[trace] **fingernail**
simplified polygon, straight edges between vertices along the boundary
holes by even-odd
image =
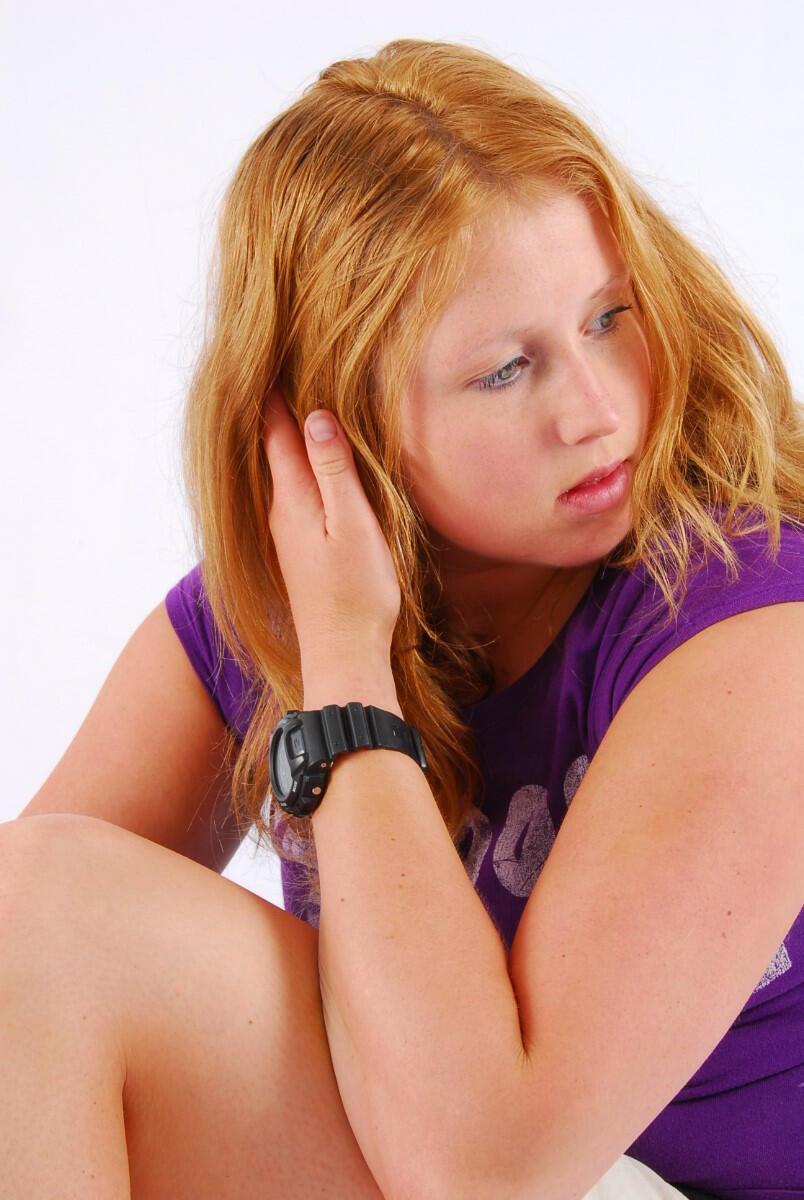
[[[307,424],[308,432],[313,441],[320,442],[330,440],[334,438],[337,432],[335,423],[325,412],[318,410],[308,417]]]

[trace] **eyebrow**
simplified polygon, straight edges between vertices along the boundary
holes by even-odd
[[[521,338],[532,331],[532,325],[521,328],[508,329],[495,334],[482,342],[474,343],[461,357],[460,361],[473,360],[481,353],[489,347],[514,338]],[[630,270],[628,266],[613,272],[606,281],[599,286],[587,299],[587,303],[596,299],[615,284],[625,282],[630,274]]]

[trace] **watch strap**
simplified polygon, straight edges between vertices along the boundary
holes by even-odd
[[[418,762],[424,772],[428,769],[419,731],[396,714],[372,705],[364,705],[358,702],[350,702],[343,706],[327,705],[319,710],[323,737],[329,759],[333,760],[340,755],[362,748],[383,748],[397,750],[407,754]]]

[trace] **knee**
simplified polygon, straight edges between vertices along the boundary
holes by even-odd
[[[87,815],[70,813],[48,813],[17,818],[0,823],[0,903],[13,904],[21,891],[30,896],[31,885],[35,883],[37,894],[41,894],[41,888],[60,882],[63,870],[80,858],[82,849],[103,836],[103,828],[109,824]]]
[[[86,931],[88,912],[95,886],[103,875],[103,857],[111,868],[108,844],[110,825],[95,818],[78,814],[50,813],[0,822],[0,918],[3,928],[4,955],[18,952],[24,958],[78,952],[82,945],[81,933]]]
[[[18,854],[25,854],[35,847],[42,849],[62,843],[66,840],[89,835],[110,823],[85,814],[65,812],[50,812],[17,817],[0,823],[0,853],[3,857],[13,859]]]
[[[6,1028],[23,1031],[24,1039],[32,1044],[38,1036],[52,1039],[54,1029],[81,1049],[84,1056],[108,1054],[121,1080],[125,1078],[115,1011],[109,1003],[109,988],[105,985],[102,964],[96,961],[97,942],[92,935],[91,906],[85,900],[92,890],[86,886],[89,858],[83,850],[103,835],[96,827],[105,823],[79,814],[43,814],[0,823],[0,922],[3,932],[3,970],[0,979],[0,1011],[8,1021]]]

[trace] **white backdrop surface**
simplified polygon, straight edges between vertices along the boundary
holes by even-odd
[[[398,5],[379,0],[282,6],[250,2],[26,3],[6,4],[0,58],[2,178],[2,291],[0,295],[0,387],[3,443],[0,506],[4,571],[0,610],[4,639],[1,704],[4,735],[0,821],[13,819],[43,783],[75,734],[117,656],[137,625],[194,562],[180,477],[178,432],[183,398],[202,326],[207,271],[220,199],[238,161],[253,137],[331,61],[372,53],[392,37],[421,37],[468,43],[496,54],[560,92],[600,132],[658,200],[718,260],[779,341],[799,399],[804,391],[804,251],[800,205],[804,135],[804,4],[779,0],[645,4],[640,0],[474,3],[468,0]],[[246,839],[225,875],[281,905],[278,862]]]

